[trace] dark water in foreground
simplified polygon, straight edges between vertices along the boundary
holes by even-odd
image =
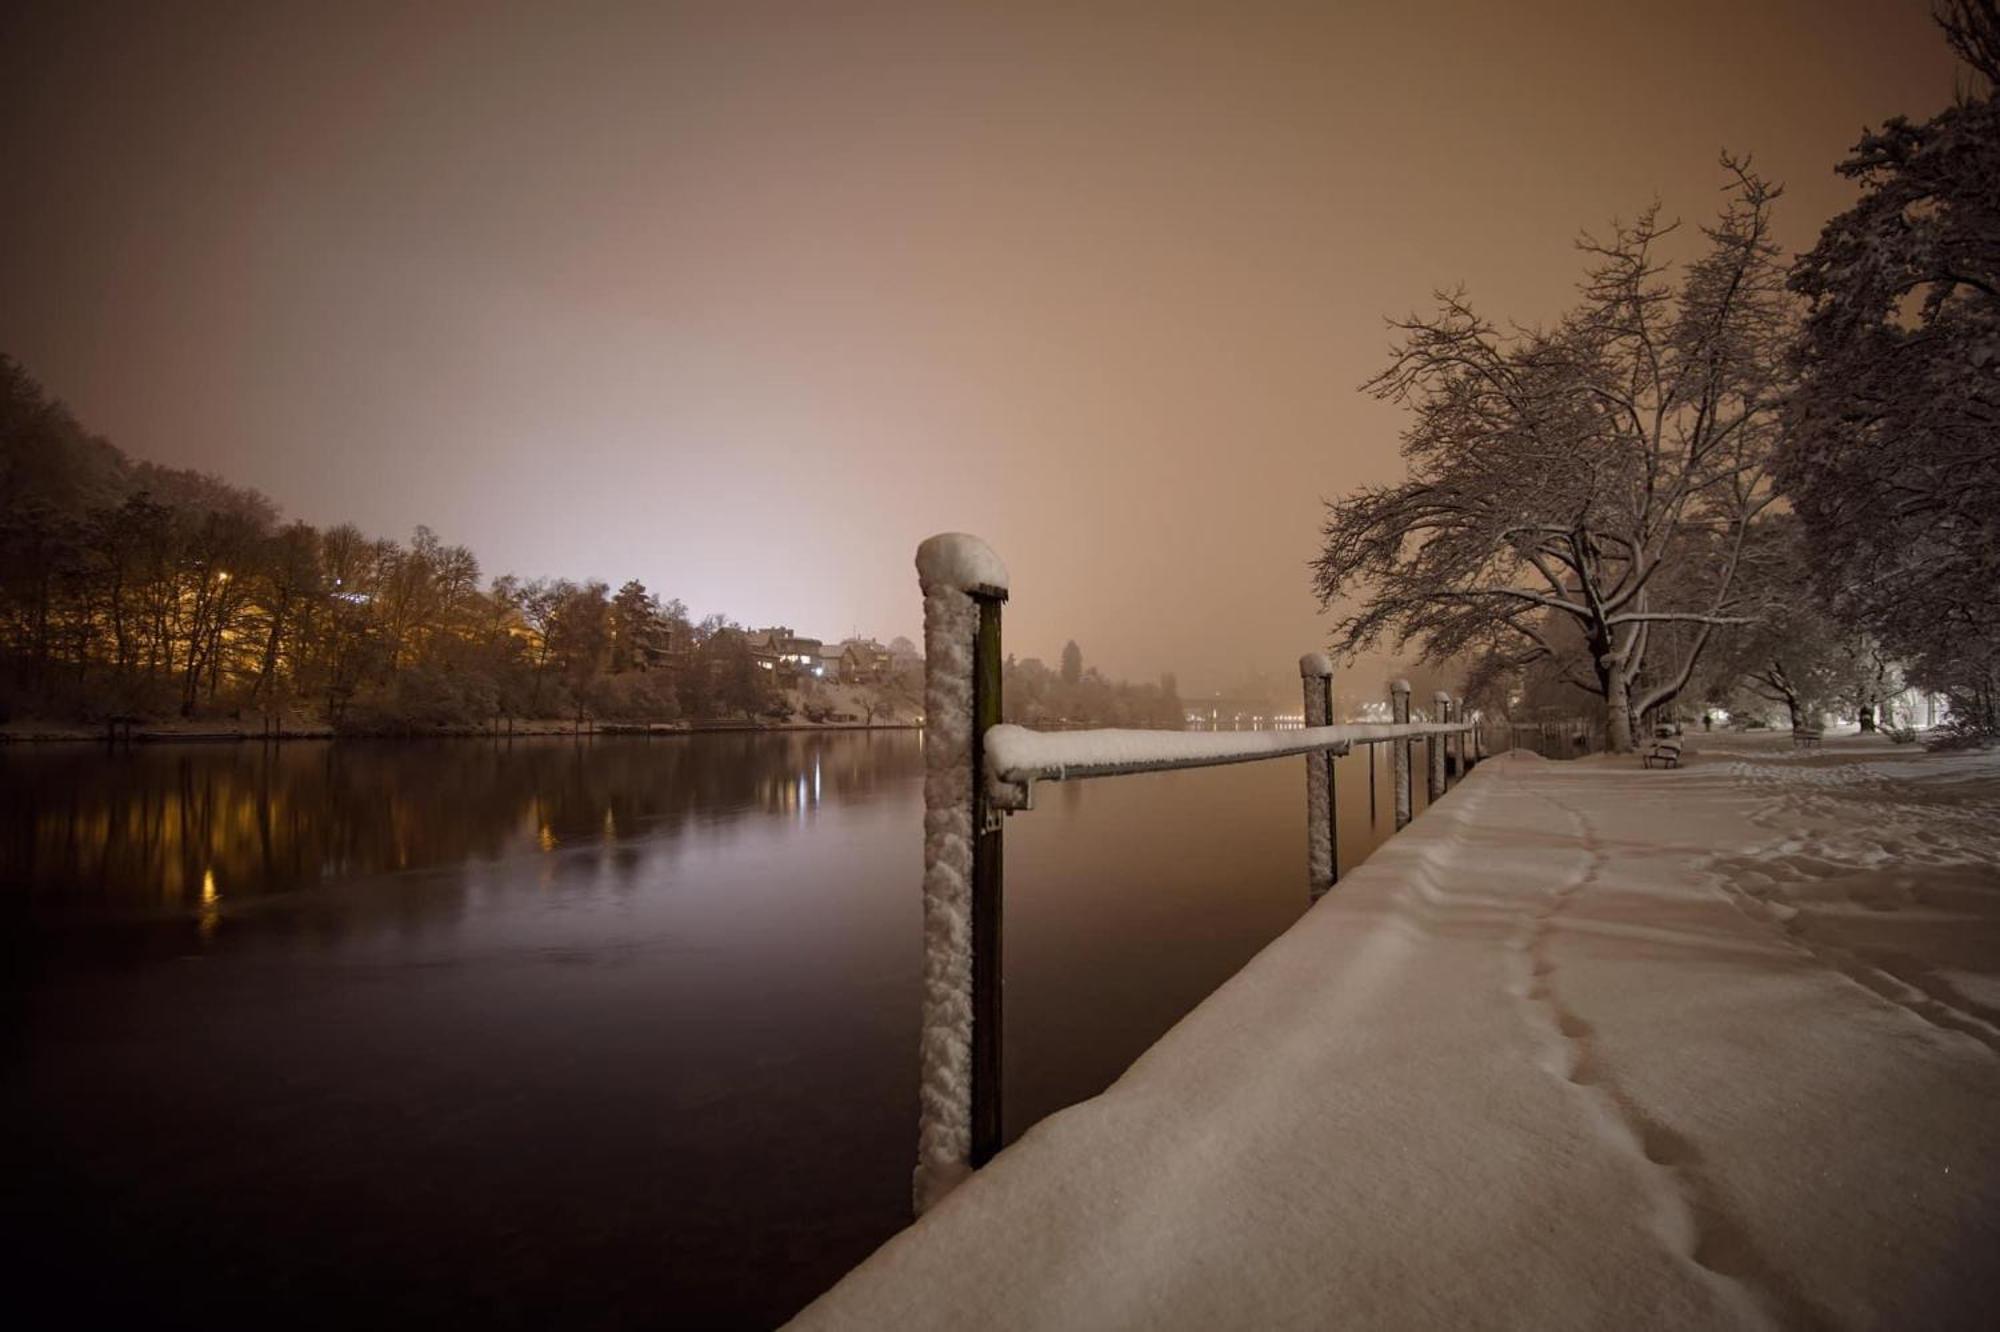
[[[768,1326],[784,1319],[905,1223],[914,1143],[922,739],[913,732],[638,739],[408,742],[0,750],[0,884],[8,959],[0,1131],[5,1146],[8,1303],[66,1326],[704,1326]],[[1047,787],[1008,826],[1008,1126],[1010,1135],[1102,1086],[1304,910],[1304,771],[1300,759]],[[1342,862],[1358,862],[1391,819],[1386,749],[1372,824],[1366,757],[1340,759]]]

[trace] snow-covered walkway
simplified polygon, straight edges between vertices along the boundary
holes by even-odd
[[[802,1314],[798,1326],[868,1328],[2000,1326],[2000,760],[1848,739],[1804,758],[1758,740],[1700,736],[1685,769],[1643,772],[1632,759],[1494,759],[1380,851],[1148,1052],[1106,1093],[1047,1120]]]

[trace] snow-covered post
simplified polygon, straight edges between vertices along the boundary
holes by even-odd
[[[1395,806],[1394,818],[1396,831],[1404,828],[1411,821],[1413,800],[1412,743],[1406,738],[1392,741],[1392,778]],[[1391,685],[1392,721],[1401,726],[1410,723],[1410,683],[1404,679],[1396,679]]]
[[[1428,778],[1427,797],[1433,804],[1442,797],[1445,791],[1445,759],[1446,737],[1443,733],[1434,733],[1427,738]],[[1449,722],[1452,701],[1447,693],[1439,690],[1434,696],[1433,723],[1440,726]]]
[[[1337,881],[1337,846],[1335,826],[1335,755],[1330,751],[1306,753],[1307,783],[1308,877],[1309,900],[1316,901]],[[1300,658],[1304,703],[1304,725],[1308,728],[1332,725],[1332,663],[1324,653],[1309,653]]]
[[[924,960],[920,1048],[919,1152],[913,1187],[916,1210],[923,1213],[998,1150],[1000,1135],[1000,967],[1002,864],[999,813],[990,807],[982,764],[985,731],[1000,720],[1000,611],[1009,587],[1006,569],[982,540],[962,534],[940,534],[921,543],[916,560],[925,606]]]

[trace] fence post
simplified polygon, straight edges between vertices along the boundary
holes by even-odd
[[[1412,742],[1405,738],[1392,741],[1392,781],[1395,805],[1394,826],[1399,831],[1411,821],[1413,795]],[[1392,720],[1398,724],[1409,724],[1411,684],[1402,678],[1391,683]]]
[[[983,735],[1000,717],[1000,627],[1008,580],[1005,568],[983,541],[961,534],[940,534],[919,545],[916,562],[924,598],[925,672],[924,963],[920,1046],[919,1141],[913,1191],[917,1213],[926,1211],[998,1150],[1000,1140],[1002,841],[998,811],[990,807],[983,769]]]
[[[1449,791],[1455,784],[1459,775],[1453,747],[1453,735],[1448,733],[1439,737],[1443,750],[1444,780],[1445,789]],[[1441,694],[1439,702],[1440,716],[1439,720],[1442,724],[1449,725],[1454,721],[1454,706],[1449,697]]]
[[[1308,884],[1309,901],[1317,901],[1338,879],[1337,838],[1335,823],[1335,756],[1330,750],[1306,754],[1307,786]],[[1299,659],[1304,699],[1304,725],[1308,728],[1332,725],[1332,663],[1324,653],[1309,653]]]
[[[1466,733],[1462,730],[1454,733],[1451,740],[1453,765],[1455,770],[1454,781],[1462,781],[1467,773]],[[1452,722],[1462,725],[1466,722],[1466,704],[1462,698],[1454,705]]]
[[[1434,733],[1427,738],[1428,778],[1427,798],[1433,804],[1443,796],[1446,786],[1446,765],[1445,761],[1447,737],[1444,733]],[[1434,725],[1448,724],[1451,708],[1451,701],[1447,693],[1439,690],[1434,696]]]

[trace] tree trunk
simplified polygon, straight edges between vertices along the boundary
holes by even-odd
[[[1869,733],[1877,731],[1876,703],[1871,699],[1863,702],[1859,709],[1859,730],[1864,733]]]
[[[117,567],[119,571],[114,580],[109,599],[109,608],[115,646],[117,674],[122,681],[129,673],[131,662],[129,635],[123,611],[124,589],[122,565]]]
[[[272,611],[270,627],[257,679],[251,692],[253,700],[263,697],[273,675],[281,641],[283,624],[289,611],[289,589],[287,594],[279,598],[277,606]]]
[[[1622,668],[1614,667],[1610,672],[1606,684],[1605,724],[1607,741],[1607,751],[1613,753],[1628,753],[1634,750],[1634,727],[1630,707],[1629,686],[1623,678]]]

